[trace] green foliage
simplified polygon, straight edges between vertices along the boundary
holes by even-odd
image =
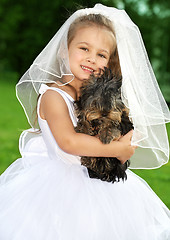
[[[170,57],[169,59],[170,51],[169,25],[170,19],[170,1],[146,0],[119,0],[117,4],[123,7],[131,18],[138,26],[141,32],[145,45],[147,51],[160,87],[167,102],[170,104],[170,86],[169,82],[170,76]]]
[[[32,63],[35,58],[40,52],[64,22],[75,9],[83,7],[92,7],[99,1],[91,0],[82,0],[78,1],[66,0],[68,1],[59,0],[50,2],[46,0],[23,0],[0,0],[0,53],[1,59],[0,66],[0,70],[10,70],[18,72],[20,75],[24,73]],[[102,0],[99,2],[106,5],[125,9],[133,21],[138,25],[143,37],[148,54],[153,66],[157,79],[166,101],[170,104],[170,86],[169,82],[170,74],[170,40],[169,33],[170,11],[170,1],[146,0]]]
[[[71,1],[66,1],[63,6],[63,1],[59,0],[50,2],[46,0],[42,1],[26,0],[25,1],[17,0],[13,1],[9,0],[2,0],[0,3],[0,32],[4,34],[0,34],[0,42],[1,62],[0,69],[8,70],[9,69],[16,71],[21,74],[24,73],[31,64],[34,59],[57,31],[60,27],[73,11],[80,5],[89,5],[89,1],[80,1],[79,4]],[[94,1],[90,1],[92,3]]]
[[[91,0],[82,0],[78,1],[66,0],[68,1],[59,0],[50,2],[46,0],[23,0],[0,0],[0,53],[1,57],[0,70],[11,70],[16,71],[20,74],[23,74],[31,64],[34,59],[57,31],[71,13],[82,6],[87,7],[91,7],[99,1]],[[170,72],[170,60],[169,56],[170,52],[169,24],[170,18],[170,1],[146,0],[102,0],[99,2],[106,5],[125,9],[133,20],[139,27],[143,36],[145,44],[162,90],[168,102],[170,102],[170,86],[169,82]]]

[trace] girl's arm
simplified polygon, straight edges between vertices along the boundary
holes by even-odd
[[[60,94],[52,90],[48,90],[42,97],[40,107],[40,113],[41,117],[47,121],[53,135],[57,143],[62,150],[70,154],[81,156],[88,156],[111,157],[117,157],[123,164],[127,160],[134,154],[135,147],[131,145],[132,130],[118,141],[113,141],[109,144],[104,144],[96,137],[81,133],[75,133],[74,127],[70,118],[68,109],[66,104],[64,100]]]

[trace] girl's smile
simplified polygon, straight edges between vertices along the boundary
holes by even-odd
[[[69,46],[69,61],[71,70],[74,76],[76,81],[81,81],[85,79],[89,78],[90,74],[95,73],[96,73],[101,69],[108,66],[109,59],[111,54],[114,49],[114,37],[110,31],[109,31],[105,28],[100,27],[100,28],[94,25],[95,26],[85,27],[79,28],[76,32],[75,36],[71,42]]]
[[[95,70],[87,66],[81,66],[82,69],[86,72],[88,72],[93,73]]]

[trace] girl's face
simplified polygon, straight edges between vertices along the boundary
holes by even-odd
[[[105,28],[94,26],[90,26],[92,27],[83,27],[78,29],[73,39],[69,45],[69,61],[71,70],[75,78],[75,80],[81,81],[89,78],[90,74],[94,73],[95,74],[99,72],[99,69],[103,69],[108,66],[109,61],[110,57],[111,54],[114,49],[115,44],[114,43],[114,37],[112,33],[108,30]]]

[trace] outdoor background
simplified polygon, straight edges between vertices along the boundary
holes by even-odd
[[[93,7],[95,3],[102,3],[108,6],[116,7],[120,9],[125,9],[129,15],[139,27],[143,37],[146,48],[159,84],[167,103],[170,105],[170,33],[170,28],[169,24],[170,20],[170,1],[164,0],[106,0],[100,1],[86,0],[82,1],[62,0],[40,0],[0,0],[0,174],[16,159],[20,157],[18,149],[18,142],[19,136],[23,130],[29,127],[23,111],[15,95],[15,85],[20,77],[28,68],[34,59],[44,47],[64,22],[77,8],[86,7]],[[146,180],[153,189],[170,209],[170,163],[169,163],[156,170],[135,170],[134,172]],[[170,123],[167,127],[170,137]]]

